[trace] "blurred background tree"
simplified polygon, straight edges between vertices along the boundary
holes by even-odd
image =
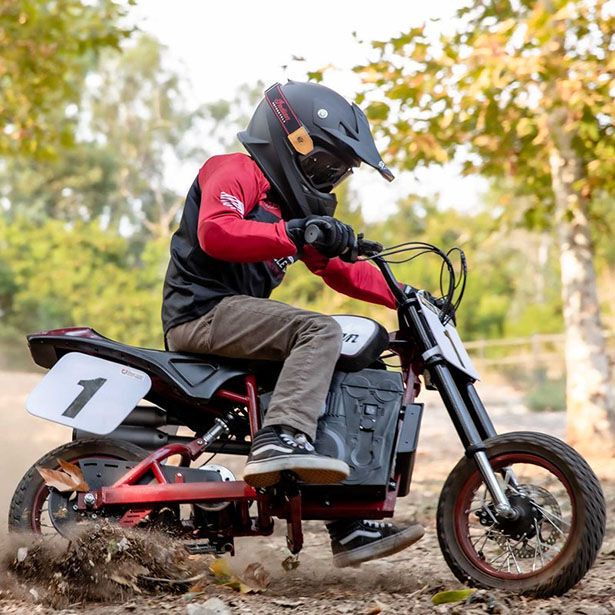
[[[504,224],[554,230],[559,248],[562,300],[566,337],[568,440],[578,447],[612,446],[615,441],[615,396],[597,294],[592,225],[597,216],[594,201],[615,194],[615,139],[613,86],[615,22],[603,0],[551,0],[520,2],[496,0],[487,4],[474,0],[457,10],[453,30],[434,36],[427,26],[415,28],[389,41],[373,43],[380,52],[378,59],[358,68],[373,98],[368,113],[388,139],[388,153],[400,168],[413,169],[420,165],[441,164],[453,159],[462,162],[466,173],[477,173],[499,180],[509,189],[499,199]]]
[[[142,239],[169,237],[183,202],[182,196],[168,186],[168,168],[178,168],[184,161],[205,158],[203,148],[188,142],[195,123],[204,113],[199,109],[188,109],[185,102],[186,83],[175,71],[167,67],[164,60],[165,48],[151,36],[141,35],[123,47],[122,54],[115,51],[102,54],[99,66],[86,78],[81,102],[82,114],[77,140],[52,160],[32,160],[22,157],[6,161],[2,174],[4,196],[10,204],[9,216],[26,215],[41,222],[49,218],[66,221],[83,220],[100,220],[104,227],[117,233],[123,230]]]
[[[57,148],[70,144],[74,138],[78,117],[78,108],[86,74],[94,65],[100,52],[105,49],[117,47],[130,32],[121,26],[121,18],[126,14],[126,4],[110,0],[59,0],[55,2],[41,2],[37,0],[3,0],[0,6],[0,156],[17,155],[48,157],[57,153]]]

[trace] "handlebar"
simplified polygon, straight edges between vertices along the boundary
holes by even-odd
[[[320,240],[324,239],[324,234],[319,227],[315,224],[309,224],[306,229],[304,235],[305,242],[310,245]]]
[[[443,271],[445,266],[449,276],[448,290],[442,290],[442,277],[441,281],[441,289],[443,296],[437,299],[429,300],[440,312],[440,318],[444,325],[450,321],[455,322],[455,313],[461,302],[466,285],[467,267],[464,253],[459,247],[453,247],[448,252],[444,252],[439,248],[431,244],[419,241],[400,244],[386,249],[380,243],[364,239],[363,234],[358,234],[352,247],[345,250],[341,257],[346,262],[356,262],[360,256],[366,257],[374,263],[381,272],[399,307],[403,307],[416,298],[417,289],[401,285],[396,279],[390,267],[389,262],[395,263],[406,262],[416,257],[416,255],[404,260],[390,260],[391,256],[397,254],[414,250],[419,251],[418,255],[429,253],[434,253],[442,259]],[[320,226],[316,224],[308,224],[304,234],[305,244],[312,244],[324,241],[326,237]],[[455,251],[459,253],[461,268],[460,280],[456,282],[455,270],[449,255]],[[459,285],[460,289],[455,298],[455,292]],[[432,297],[428,292],[425,296]]]
[[[353,252],[356,253],[356,257],[351,259],[353,261],[359,256],[375,256],[383,250],[382,244],[374,241],[364,239],[363,234],[359,234],[356,239],[356,243]],[[304,235],[305,242],[310,245],[324,239],[324,234],[320,227],[315,224],[309,224],[306,229]]]
[[[406,301],[406,297],[400,285],[396,279],[387,262],[383,259],[376,256],[385,249],[381,243],[364,239],[363,233],[357,235],[355,249],[352,250],[357,253],[352,260],[356,261],[358,256],[367,256],[372,257],[373,262],[380,270],[385,280],[391,291],[400,305]],[[309,224],[306,229],[304,235],[305,242],[310,245],[320,240],[324,240],[324,234],[320,227],[315,224]]]

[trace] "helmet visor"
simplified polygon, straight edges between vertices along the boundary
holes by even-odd
[[[299,156],[299,164],[304,175],[312,185],[313,187],[322,192],[329,192],[342,181],[352,173],[352,166],[331,152],[321,147],[316,147],[309,154],[305,155]]]

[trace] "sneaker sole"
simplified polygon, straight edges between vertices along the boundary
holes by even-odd
[[[301,481],[311,484],[330,484],[340,482],[348,477],[350,472],[348,465],[342,460],[327,458],[324,462],[322,457],[315,459],[311,457],[299,459],[295,456],[279,457],[275,459],[250,462],[245,467],[243,477],[246,483],[258,488],[272,486],[280,482],[282,472],[286,471],[293,472]]]
[[[372,544],[362,546],[347,552],[337,554],[333,556],[333,563],[335,567],[342,567],[355,566],[361,563],[391,555],[403,550],[420,540],[426,531],[422,526],[417,524],[409,527],[399,533],[377,541]]]

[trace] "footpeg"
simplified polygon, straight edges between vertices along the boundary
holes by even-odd
[[[184,543],[184,548],[192,555],[201,555],[205,554],[222,555],[229,553],[234,554],[234,545],[232,539],[231,542],[225,541],[216,542],[212,543],[211,541],[199,541]]]

